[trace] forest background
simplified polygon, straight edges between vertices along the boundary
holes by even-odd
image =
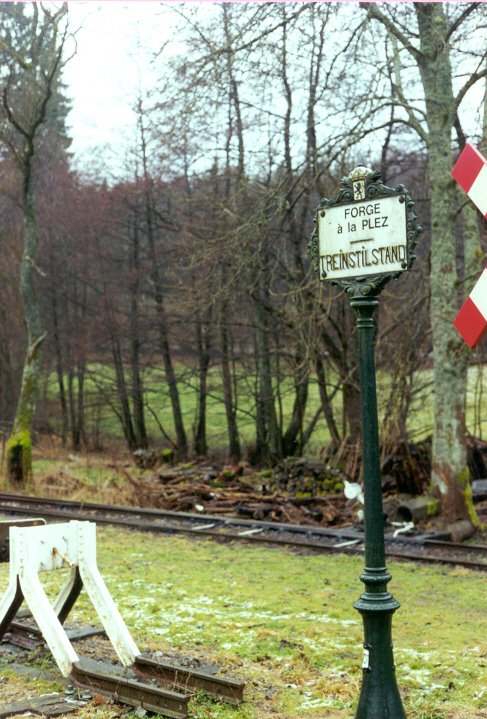
[[[482,269],[486,225],[468,200],[457,191],[449,173],[466,140],[486,150],[487,102],[485,98],[487,5],[480,3],[251,3],[161,5],[161,29],[167,12],[178,15],[178,27],[151,60],[154,88],[133,98],[137,137],[125,158],[123,179],[111,180],[95,157],[78,168],[72,162],[63,71],[77,45],[68,5],[0,3],[2,100],[0,202],[2,253],[0,296],[0,427],[6,439],[10,480],[22,484],[30,474],[30,438],[49,433],[74,450],[96,450],[121,439],[130,451],[151,446],[172,448],[179,458],[212,455],[264,465],[326,448],[328,458],[358,444],[360,433],[359,388],[354,322],[347,298],[330,284],[318,282],[307,249],[317,202],[336,193],[342,177],[359,164],[379,169],[386,185],[406,184],[423,228],[414,269],[382,292],[377,335],[377,359],[381,392],[382,457],[412,439],[432,438],[432,479],[454,510],[469,480],[465,446],[467,432],[482,437],[483,349],[469,353],[452,327],[453,317]],[[476,390],[467,392],[468,368]],[[466,426],[466,398],[471,402]]]

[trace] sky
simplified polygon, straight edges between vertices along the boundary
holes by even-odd
[[[167,13],[158,2],[115,2],[111,0],[101,3],[82,0],[68,3],[71,29],[78,30],[76,37],[77,52],[68,62],[64,71],[64,81],[67,85],[72,107],[68,120],[73,141],[71,147],[76,164],[86,165],[86,161],[107,162],[115,173],[122,169],[125,154],[120,149],[129,145],[134,136],[136,125],[136,119],[132,108],[139,91],[143,93],[151,84],[155,77],[150,63],[153,55],[169,37],[177,20],[175,15]]]
[[[152,62],[155,53],[169,40],[178,50],[176,29],[179,22],[177,11],[179,3],[168,3],[165,8],[156,0],[125,1],[109,0],[98,2],[91,0],[70,0],[68,4],[71,29],[77,31],[77,52],[66,65],[64,75],[72,105],[68,119],[72,140],[71,150],[76,168],[89,172],[91,168],[101,175],[123,177],[127,154],[136,137],[136,118],[133,107],[137,97],[155,85],[157,74],[161,72],[160,62],[157,73]],[[470,116],[476,116],[482,104],[484,84],[479,82],[470,93],[470,108],[477,110],[464,112],[465,130],[469,131]],[[212,3],[198,3],[204,12],[213,12]]]

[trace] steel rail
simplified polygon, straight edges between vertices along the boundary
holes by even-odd
[[[146,532],[175,534],[180,533],[196,536],[203,536],[222,540],[241,541],[252,543],[270,544],[320,550],[326,552],[332,552],[343,553],[346,549],[348,553],[358,554],[362,551],[353,547],[338,547],[292,538],[277,537],[252,534],[227,533],[217,530],[170,524],[159,524],[151,522],[141,523],[137,520],[103,516],[96,513],[86,513],[73,511],[40,509],[36,505],[35,512],[45,517],[76,520],[92,520],[99,524],[115,525]],[[11,513],[29,514],[35,510],[27,505],[20,506],[0,504],[0,511]]]
[[[172,518],[172,519],[223,524],[227,526],[237,526],[267,529],[278,531],[283,527],[287,531],[292,531],[299,534],[315,534],[319,536],[325,536],[336,537],[337,531],[314,525],[304,525],[286,524],[269,521],[245,519],[204,513],[191,513],[160,509],[152,509],[119,505],[108,505],[97,503],[91,503],[68,500],[41,498],[35,496],[0,493],[0,509],[4,508],[2,503],[15,502],[22,504],[28,504],[31,508],[33,504],[52,506],[69,507],[87,511],[120,512],[126,515],[135,515],[160,519]],[[341,538],[357,538],[360,533],[354,530],[339,530]]]
[[[71,675],[77,686],[86,689],[91,692],[103,694],[115,701],[121,701],[125,704],[142,707],[147,710],[159,713],[166,717],[173,719],[186,719],[188,715],[188,704],[191,698],[191,694],[184,694],[141,682],[131,669],[125,669],[121,675],[119,668],[107,663],[95,661],[87,658],[83,658],[73,663]]]
[[[172,534],[180,533],[228,541],[243,541],[248,543],[274,545],[315,551],[323,553],[363,554],[363,534],[352,529],[334,530],[308,525],[292,525],[215,516],[131,507],[50,499],[0,493],[0,511],[26,515],[34,513],[47,518],[85,520],[90,519],[100,524],[111,524],[141,531]],[[422,563],[459,565],[476,570],[487,571],[487,547],[483,545],[465,545],[425,538],[418,539],[402,537],[398,540],[386,539],[386,557]],[[452,552],[477,554],[486,558],[486,562],[453,556]],[[435,550],[449,552],[447,556],[434,554]],[[186,524],[163,521],[169,518]],[[240,532],[230,531],[239,528],[246,528]],[[145,521],[150,518],[160,521]],[[347,541],[354,542],[346,547]],[[198,521],[198,526],[190,525]],[[51,509],[58,506],[63,509]],[[335,545],[329,542],[335,539]]]
[[[425,539],[425,545],[434,548],[458,551],[461,553],[474,553],[487,555],[487,545],[483,544],[462,544],[449,541],[432,539]]]
[[[143,655],[138,655],[132,668],[137,676],[145,680],[153,680],[169,684],[183,693],[202,691],[218,700],[222,700],[235,705],[243,701],[244,684],[238,680],[212,675],[207,672],[199,671],[193,668],[189,669],[179,665],[174,665],[168,662],[162,662]]]

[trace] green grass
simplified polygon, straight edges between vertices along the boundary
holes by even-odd
[[[102,528],[98,530],[98,565],[140,649],[214,661],[246,682],[246,701],[240,709],[198,699],[194,705],[193,716],[197,719],[212,717],[224,719],[317,718],[349,719],[354,711],[361,681],[362,629],[360,618],[351,605],[363,589],[358,577],[363,565],[360,558],[298,555],[279,550],[198,542]],[[393,632],[398,679],[408,718],[423,719],[484,716],[487,705],[487,577],[464,570],[417,567],[409,564],[393,564],[390,590],[403,605],[394,617]],[[95,615],[84,596],[74,612],[77,620],[87,622]],[[6,585],[8,568],[0,565],[0,589]],[[53,575],[48,576],[47,585],[54,589]]]
[[[121,427],[112,405],[115,393],[113,372],[111,368],[103,365],[90,365],[85,383],[87,423],[90,435],[99,434],[103,442],[123,438]],[[144,375],[144,385],[146,389],[146,420],[150,436],[157,445],[163,443],[158,421],[170,436],[174,438],[174,431],[170,401],[162,370],[148,369]],[[408,428],[413,439],[418,440],[431,434],[433,419],[433,370],[423,370],[415,374],[415,383],[419,390],[413,401],[409,415]],[[208,443],[211,449],[226,447],[227,441],[226,421],[220,372],[217,367],[209,371],[207,411],[207,425]],[[476,437],[485,434],[487,419],[487,402],[484,397],[483,370],[481,366],[470,368],[467,398],[467,427]],[[254,405],[252,394],[253,377],[245,376],[241,368],[237,373],[238,404],[237,417],[241,442],[244,449],[252,445],[255,439]],[[178,368],[180,401],[187,434],[190,440],[196,419],[196,404],[197,392],[195,371],[180,364]],[[282,380],[280,387],[281,401],[277,411],[283,415],[285,427],[291,414],[294,398],[293,386],[291,380]],[[320,448],[327,445],[330,439],[326,422],[320,417],[307,449],[307,454],[316,454]],[[379,414],[379,424],[387,409],[389,399],[390,376],[378,371],[377,379]],[[305,425],[311,420],[320,404],[318,387],[313,378],[310,384]],[[50,422],[59,430],[59,412],[57,404],[57,387],[54,375],[49,378],[47,394],[53,403],[54,411]],[[333,403],[335,417],[340,428],[342,413],[342,393],[336,393]]]
[[[85,384],[87,412],[87,423],[92,426],[98,423],[100,438],[119,439],[123,437],[120,423],[111,404],[115,398],[114,373],[110,367],[92,364],[89,368]],[[161,433],[158,422],[171,437],[175,437],[170,400],[162,370],[146,369],[143,379],[146,395],[146,410],[145,414],[149,435],[161,442]],[[210,448],[226,447],[227,441],[227,427],[220,370],[216,367],[210,369],[208,379],[207,418],[207,435]],[[255,426],[253,392],[252,384],[254,380],[240,369],[237,373],[236,385],[238,394],[237,418],[242,448],[252,445],[255,439]],[[196,420],[197,378],[194,369],[178,365],[180,403],[186,430],[190,441]],[[292,382],[286,379],[280,384],[281,404],[277,411],[282,413],[285,424],[291,415],[294,398]],[[315,381],[310,384],[306,421],[310,421],[319,405],[319,392]],[[325,422],[321,419],[311,444],[314,451],[328,442],[329,437]],[[52,374],[48,381],[47,395],[56,404],[58,399],[56,378]],[[334,405],[337,417],[341,417],[341,396],[337,395]],[[59,432],[59,408],[55,405],[55,413],[51,421]]]

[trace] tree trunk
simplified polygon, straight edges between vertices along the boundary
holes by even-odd
[[[252,295],[252,303],[255,326],[256,361],[260,411],[262,415],[264,435],[261,440],[260,452],[262,461],[266,464],[273,465],[283,456],[282,437],[276,409],[276,400],[273,382],[273,369],[271,359],[271,324],[276,324],[272,313],[270,260],[270,254],[268,242],[265,237],[259,244],[256,254],[256,260],[260,271],[256,280],[256,287]]]
[[[135,437],[135,442],[138,448],[147,448],[148,442],[145,422],[144,405],[144,398],[142,380],[140,370],[140,340],[132,334],[131,336],[130,349],[131,385],[131,391]]]
[[[115,370],[118,399],[120,404],[120,410],[119,414],[124,434],[128,448],[131,450],[137,449],[137,444],[130,410],[130,406],[120,345],[117,338],[112,338],[112,354]]]
[[[307,139],[305,175],[307,179],[303,188],[299,187],[301,194],[301,214],[299,224],[295,215],[296,200],[295,196],[296,180],[292,159],[292,135],[293,95],[288,73],[287,35],[288,31],[286,5],[281,5],[281,12],[283,19],[282,31],[281,76],[286,106],[283,129],[285,180],[285,219],[291,244],[292,272],[294,284],[292,291],[296,293],[296,305],[301,301],[306,312],[310,310],[311,300],[301,288],[306,287],[305,272],[301,242],[309,209],[308,198],[312,183],[314,153],[316,146],[316,136],[314,130],[314,110],[316,99],[316,83],[319,76],[319,70],[315,65],[316,56],[314,42],[310,60],[307,117]],[[307,362],[307,349],[300,333],[296,332],[293,373],[295,396],[291,418],[278,447],[282,456],[293,456],[302,452],[304,414],[308,397],[309,369]],[[312,17],[315,9],[311,9]]]
[[[139,310],[139,276],[140,272],[139,259],[139,243],[138,230],[135,218],[133,230],[131,234],[130,263],[130,269],[133,279],[129,287],[130,299],[129,322],[130,365],[131,373],[131,392],[135,438],[135,442],[138,448],[147,448],[148,444],[144,412],[144,395],[140,364]]]
[[[68,374],[68,387],[69,411],[72,447],[74,451],[79,451],[83,445],[88,446],[85,423],[84,391],[85,369],[84,363],[78,362],[77,367],[70,367]]]
[[[7,320],[7,314],[6,309],[8,305],[0,309],[0,325],[3,329],[0,339],[0,385],[2,389],[0,396],[0,416],[3,426],[2,430],[5,431],[5,426],[13,420],[15,402],[18,384],[15,377],[18,368],[11,355],[10,339],[8,333],[9,326]]]
[[[230,363],[229,333],[224,321],[220,320],[221,365],[224,402],[227,424],[229,447],[229,461],[236,462],[240,461],[241,455],[241,450],[236,417],[236,412]]]
[[[27,333],[27,351],[24,362],[20,393],[11,435],[7,443],[6,453],[7,461],[7,475],[10,484],[21,489],[32,483],[32,430],[40,373],[41,348],[45,335],[42,329],[38,300],[35,288],[34,277],[36,265],[38,238],[34,198],[29,165],[24,178],[23,206],[24,222],[24,246],[21,267],[20,290]]]
[[[52,293],[51,310],[52,308],[53,338],[56,362],[56,371],[58,384],[60,407],[61,405],[61,436],[62,446],[66,447],[69,426],[68,407],[66,395],[66,390],[64,380],[64,368],[62,348],[60,338],[59,327],[58,304],[56,288],[54,282],[51,289]]]
[[[447,37],[447,23],[443,4],[417,3],[415,7],[421,42],[421,53],[418,62],[425,94],[428,129],[429,182],[431,197],[431,270],[430,275],[431,297],[430,306],[434,362],[435,396],[432,459],[432,485],[440,494],[444,510],[452,520],[470,517],[475,511],[470,512],[465,494],[470,478],[467,462],[465,435],[465,408],[467,369],[467,354],[463,343],[451,322],[458,312],[455,222],[455,185],[450,173],[452,167],[451,132],[455,117],[455,108]]]
[[[35,195],[33,181],[33,162],[36,152],[36,143],[39,131],[46,119],[47,108],[58,78],[58,71],[62,62],[63,46],[67,33],[67,28],[61,26],[62,19],[68,11],[66,2],[57,11],[46,10],[41,6],[32,6],[29,14],[30,24],[22,24],[22,32],[10,34],[10,42],[16,35],[20,43],[11,47],[3,38],[2,49],[4,62],[2,90],[3,144],[8,148],[21,171],[23,223],[24,233],[20,280],[20,291],[27,334],[27,350],[24,362],[20,392],[11,434],[6,446],[7,476],[9,483],[23,488],[32,482],[32,432],[40,374],[41,347],[45,336],[42,326],[38,299],[36,293],[35,278],[38,244],[38,232],[35,208]],[[15,85],[15,94],[10,93]]]
[[[81,445],[80,440],[80,434],[78,428],[76,406],[74,394],[74,378],[75,380],[74,368],[69,368],[68,373],[68,391],[69,407],[70,423],[72,447],[74,451],[78,451]]]
[[[146,131],[143,120],[142,102],[140,100],[138,109],[139,121],[140,145],[144,186],[145,222],[151,268],[150,277],[153,288],[153,296],[156,308],[157,324],[157,330],[159,337],[159,343],[171,405],[178,453],[181,458],[186,458],[188,453],[188,446],[180,400],[177,379],[173,364],[168,324],[163,280],[156,249],[155,209],[152,182],[148,166],[148,157]]]
[[[255,332],[256,342],[259,394],[259,401],[264,421],[265,433],[265,440],[261,449],[262,461],[267,464],[275,464],[282,456],[282,446],[281,435],[276,413],[274,392],[272,382],[272,371],[270,358],[269,337],[269,330],[266,315],[266,310],[258,299],[254,303],[255,308],[256,328]],[[265,293],[266,289],[264,286],[261,290]]]
[[[324,364],[321,358],[317,356],[315,363],[316,372],[322,408],[330,435],[331,440],[333,447],[337,447],[341,444],[341,439],[335,419],[331,402],[327,391],[326,378]]]
[[[252,453],[250,460],[252,464],[259,465],[265,463],[266,451],[266,426],[264,410],[260,391],[258,357],[256,339],[254,335],[255,376],[254,398],[255,406],[255,449]]]
[[[282,453],[284,457],[289,456],[293,456],[301,454],[303,447],[303,424],[308,396],[309,378],[309,370],[303,358],[302,363],[297,356],[297,366],[294,371],[294,383],[295,395],[292,413],[290,421],[282,438]]]
[[[86,447],[88,446],[85,422],[85,392],[84,388],[85,378],[85,364],[84,359],[78,360],[77,369],[77,423],[80,442]]]
[[[166,309],[165,305],[163,284],[158,262],[155,244],[152,199],[149,185],[150,180],[147,168],[146,146],[144,133],[141,132],[145,188],[146,217],[147,235],[150,260],[152,264],[151,277],[154,290],[154,296],[158,321],[159,344],[162,357],[172,410],[178,453],[182,459],[187,458],[188,450],[188,445],[179,395],[178,385],[173,363],[170,344]]]
[[[156,289],[156,303],[158,314],[159,343],[165,371],[166,382],[168,387],[169,395],[172,408],[174,426],[177,440],[177,445],[178,453],[181,458],[187,458],[188,448],[186,435],[180,402],[176,375],[174,369],[170,347],[167,326],[166,314],[162,296]]]
[[[207,390],[207,380],[210,361],[210,338],[209,321],[204,321],[198,316],[196,328],[198,356],[198,384],[197,415],[194,434],[195,450],[198,455],[206,456],[208,449],[206,431],[206,412]]]

